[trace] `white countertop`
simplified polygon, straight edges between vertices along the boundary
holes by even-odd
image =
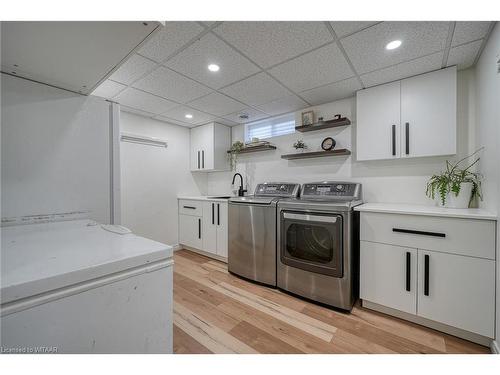
[[[173,254],[172,247],[152,240],[137,236],[131,233],[121,235],[104,230],[101,225],[89,220],[75,220],[71,221],[3,227],[0,231],[2,247],[1,256],[1,284],[2,304],[78,283],[84,282],[113,273],[171,258]]]
[[[221,195],[201,196],[180,196],[176,197],[180,200],[180,199],[185,200],[190,200],[207,201],[226,202],[228,202],[229,199],[220,199],[214,198],[212,197],[225,196],[230,196],[228,195],[221,194]]]
[[[366,203],[354,208],[356,211],[367,212],[390,213],[399,214],[414,215],[433,216],[474,219],[491,220],[497,220],[497,216],[495,213],[482,209],[475,208],[465,209],[444,208],[435,206],[415,205],[408,204],[386,203]]]

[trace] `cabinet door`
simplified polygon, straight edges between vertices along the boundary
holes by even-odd
[[[357,139],[356,148],[357,160],[372,160],[398,158],[400,154],[400,81],[363,90],[357,92],[357,120],[356,124]]]
[[[219,202],[217,205],[217,255],[227,258],[228,254],[228,203],[223,202]]]
[[[179,243],[196,248],[201,249],[202,245],[202,218],[200,217],[180,214],[179,217]]]
[[[416,314],[417,262],[417,250],[415,249],[364,241],[360,241],[360,298],[372,302],[412,314]]]
[[[203,203],[203,241],[202,250],[210,253],[217,254],[217,234],[216,217],[217,203],[208,201]]]
[[[495,261],[480,258],[470,257],[423,250],[418,249],[418,256],[419,281],[418,290],[418,315],[423,317],[485,336],[493,338],[494,331],[495,291]]]
[[[214,133],[215,135],[214,144],[213,161],[214,169],[219,171],[226,170],[230,169],[228,158],[227,150],[229,150],[231,146],[231,131],[230,127],[220,124],[214,123]]]
[[[190,166],[192,171],[196,171],[201,169],[201,153],[202,143],[203,131],[201,127],[197,127],[190,130]]]
[[[410,157],[456,154],[456,104],[457,100],[456,77],[456,66],[446,69],[406,79],[401,81],[401,157]]]

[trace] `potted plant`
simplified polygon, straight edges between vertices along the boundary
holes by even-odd
[[[231,170],[236,170],[237,159],[238,155],[244,147],[244,145],[241,141],[237,141],[232,144],[228,154],[228,158],[230,165]]]
[[[446,171],[432,176],[427,184],[426,195],[430,198],[434,199],[438,198],[438,204],[443,207],[452,208],[468,208],[475,197],[477,197],[482,200],[481,185],[481,180],[482,176],[478,173],[470,171],[471,169],[480,159],[479,157],[464,168],[461,167],[462,163],[477,154],[482,148],[453,164],[446,160]]]
[[[293,145],[293,147],[297,150],[295,151],[299,151],[303,152],[306,148],[307,150],[307,145],[304,143],[302,139],[298,139]]]

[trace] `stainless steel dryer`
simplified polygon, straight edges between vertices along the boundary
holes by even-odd
[[[282,198],[297,197],[301,185],[290,183],[263,183],[257,185],[253,196],[230,198],[228,208],[228,270],[232,273],[257,282],[276,287],[276,218],[277,202]]]
[[[350,311],[357,296],[358,282],[359,224],[358,213],[353,211],[353,207],[362,203],[361,198],[361,185],[356,183],[340,182],[319,182],[303,184],[299,199],[280,200],[277,205],[278,209],[277,276],[277,287],[312,300]]]

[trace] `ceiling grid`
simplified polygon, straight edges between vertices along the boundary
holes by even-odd
[[[96,94],[120,102],[120,97],[128,95],[129,99],[124,105],[125,109],[183,126],[194,127],[210,121],[219,121],[233,125],[297,110],[354,95],[357,90],[442,68],[454,63],[463,69],[474,65],[495,22],[369,22],[365,21],[299,22],[215,22],[211,23],[187,21],[183,22],[167,22],[162,35],[153,37],[120,68],[96,90]],[[155,105],[150,108],[161,109],[161,103],[165,104],[164,111],[152,114],[138,103],[146,101],[148,96]],[[385,51],[385,44],[396,39],[402,39],[402,47],[394,51]],[[207,71],[209,62],[221,65],[220,71],[214,74]],[[182,118],[183,110],[194,113],[193,119]],[[242,112],[251,116],[247,121],[238,119]],[[134,96],[130,92],[138,94],[137,102],[133,102]]]

